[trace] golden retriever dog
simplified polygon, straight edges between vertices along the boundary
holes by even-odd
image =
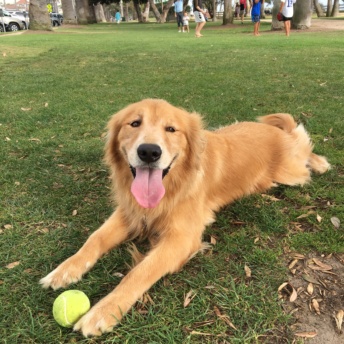
[[[175,107],[163,100],[146,99],[128,106],[113,116],[108,125],[108,138],[105,151],[105,159],[111,170],[111,176],[117,208],[105,223],[93,233],[77,253],[69,258],[40,281],[43,287],[57,289],[79,281],[95,264],[100,257],[119,244],[135,238],[148,238],[152,247],[121,281],[114,290],[91,308],[74,326],[74,330],[80,330],[85,336],[98,335],[112,330],[122,317],[147,290],[164,275],[177,271],[203,247],[202,234],[206,226],[213,222],[217,211],[225,205],[246,195],[263,192],[277,184],[302,185],[310,181],[311,170],[322,174],[331,167],[325,158],[312,153],[312,143],[303,126],[296,124],[292,116],[285,114],[267,115],[258,119],[260,123],[248,122],[237,123],[214,131],[204,130],[200,115]]]

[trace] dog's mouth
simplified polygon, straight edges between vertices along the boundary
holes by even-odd
[[[162,178],[162,179],[168,174],[171,167],[172,162],[166,169],[163,169]],[[136,168],[135,168],[131,165],[129,165],[131,172],[135,180],[136,174]]]
[[[162,182],[163,178],[167,175],[170,169],[172,164],[176,158],[176,156],[167,168],[163,169],[153,168],[149,165],[141,167],[134,167],[130,164],[129,166],[134,178],[133,182],[131,186],[131,191],[137,202],[144,208],[155,208],[159,204],[165,193],[165,189]]]

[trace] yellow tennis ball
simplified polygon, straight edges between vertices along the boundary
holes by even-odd
[[[53,314],[54,318],[59,325],[69,328],[73,326],[90,308],[90,302],[86,294],[81,291],[77,290],[68,290],[59,295],[55,300],[53,306]]]

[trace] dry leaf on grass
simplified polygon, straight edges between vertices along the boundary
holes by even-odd
[[[214,236],[210,236],[210,244],[212,245],[216,245],[217,241],[215,237]]]
[[[222,320],[228,325],[232,328],[236,330],[238,329],[234,326],[234,325],[230,320],[230,318],[226,315],[221,314],[221,312],[218,307],[214,306],[214,311],[217,317],[218,317]]]
[[[309,295],[312,295],[314,290],[313,283],[309,283],[307,286],[307,291]]]
[[[315,258],[313,258],[308,265],[309,268],[313,270],[316,270],[324,272],[329,272],[329,270],[332,270],[332,266],[324,263],[319,260]],[[314,263],[316,264],[313,264]]]
[[[190,303],[196,295],[196,293],[192,290],[190,290],[186,295],[184,299],[184,303],[183,305],[185,309]]]
[[[306,338],[314,338],[317,334],[317,332],[313,331],[310,331],[306,332],[300,332],[294,333],[294,335],[299,337]]]
[[[331,217],[331,222],[334,226],[337,230],[340,226],[340,220],[336,217]]]
[[[334,316],[336,322],[337,328],[340,334],[342,333],[342,326],[344,314],[344,311],[342,310],[338,311]]]
[[[265,194],[260,195],[262,196],[262,197],[275,202],[279,201],[281,200],[273,196]]]
[[[113,272],[113,276],[121,278],[125,277],[123,276],[125,275],[119,272],[115,272],[114,274]]]
[[[294,268],[294,266],[298,263],[298,259],[294,259],[289,265],[288,267],[290,270]]]
[[[316,216],[317,221],[320,223],[322,221],[322,217],[318,214]]]
[[[320,315],[320,307],[318,301],[316,299],[312,299],[311,304],[312,307],[317,314]]]
[[[72,215],[72,216],[76,216],[78,212],[77,210],[73,210]]]
[[[251,269],[245,264],[244,268],[245,272],[247,278],[251,278]]]
[[[3,226],[5,227],[3,228],[7,229],[11,229],[14,227],[10,224],[7,224]]]
[[[29,141],[37,142],[41,142],[41,140],[37,138],[30,138]]]
[[[304,274],[303,273],[302,278],[308,282],[319,285],[322,284],[319,281],[311,276]]]
[[[13,262],[7,265],[6,266],[7,269],[12,269],[20,264],[20,261],[15,261],[17,262]]]
[[[297,298],[297,293],[293,286],[290,283],[286,282],[281,285],[280,285],[278,289],[279,297],[281,298],[283,297],[282,293],[284,293],[288,295],[289,296],[289,300],[290,302],[294,302]]]
[[[310,215],[315,214],[315,211],[311,210],[309,211],[305,214],[303,214],[297,217],[297,219],[305,218],[309,216]]]
[[[302,115],[307,118],[311,118],[313,115],[314,114],[304,113],[306,112],[301,112]]]
[[[303,254],[295,253],[291,256],[295,259],[300,260],[306,259],[305,258],[305,256]]]
[[[320,259],[314,258],[313,257],[313,262],[321,268],[323,269],[321,270],[332,270],[332,266],[324,263],[319,260]]]

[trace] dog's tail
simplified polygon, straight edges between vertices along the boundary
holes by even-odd
[[[302,124],[297,125],[296,121],[294,119],[291,115],[283,113],[278,113],[260,117],[257,119],[259,122],[277,127],[289,134],[294,138],[296,144],[295,147],[297,148],[295,154],[306,159],[306,166],[310,169],[320,174],[324,173],[330,169],[330,165],[325,157],[317,155],[312,152],[313,148],[313,145],[309,136]]]
[[[297,124],[292,116],[288,114],[283,113],[279,113],[277,114],[273,114],[260,117],[256,118],[259,122],[277,127],[283,130],[288,133],[291,133],[297,126]]]

